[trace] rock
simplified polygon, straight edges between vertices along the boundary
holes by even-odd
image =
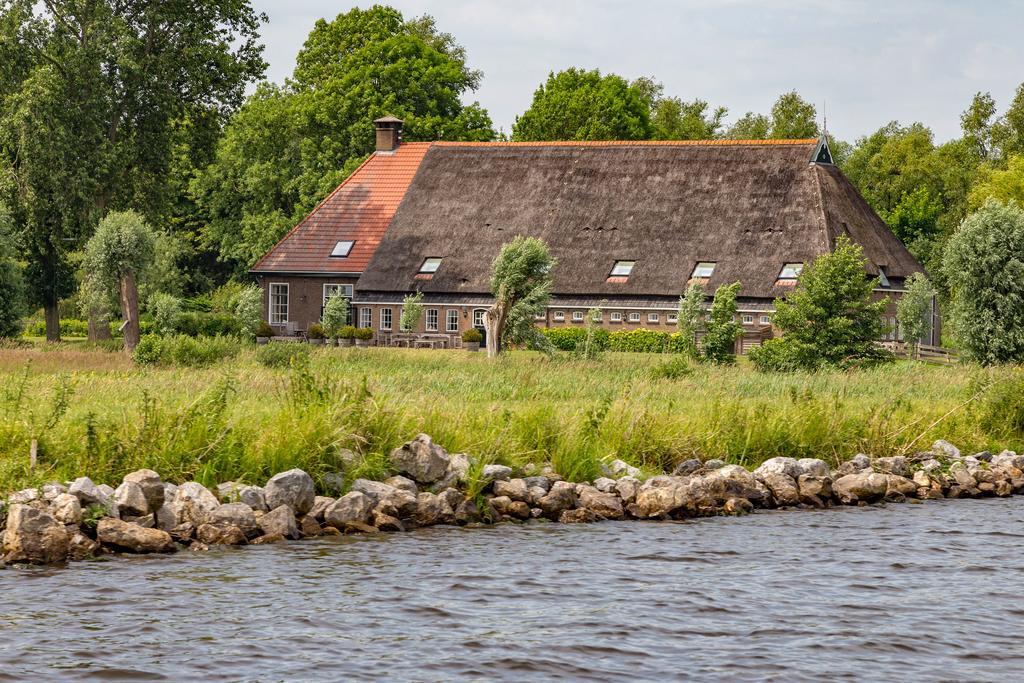
[[[67,493],[67,487],[59,483],[53,482],[45,484],[42,488],[42,492],[43,498],[47,501],[52,501],[62,494]]]
[[[953,460],[961,458],[961,452],[957,447],[947,441],[941,439],[934,442],[931,447],[931,452],[937,456],[944,458]]]
[[[450,488],[442,491],[438,494],[445,499],[448,505],[454,510],[461,504],[465,497],[465,495],[456,489]]]
[[[230,503],[239,502],[241,489],[244,488],[244,485],[233,481],[229,481],[218,484],[216,488],[216,497],[223,503]]]
[[[150,529],[114,518],[104,518],[97,524],[97,539],[101,544],[120,550],[135,553],[164,553],[173,552],[177,549],[169,533],[159,529]]]
[[[614,459],[606,465],[602,463],[601,468],[603,473],[610,477],[617,478],[624,476],[640,477],[641,471],[637,468],[632,466],[620,459]]]
[[[141,486],[137,483],[125,481],[115,490],[113,498],[121,517],[130,516],[141,516],[146,515],[149,511],[149,502],[146,497]],[[162,505],[162,485],[160,489]]]
[[[16,492],[10,495],[7,500],[8,504],[12,505],[19,504],[26,504],[40,499],[40,491],[36,488],[28,488]]]
[[[294,509],[283,503],[263,515],[258,522],[263,535],[279,534],[289,539],[296,540],[302,537],[296,521]]]
[[[802,468],[794,458],[786,457],[774,457],[765,461],[758,467],[754,471],[755,476],[762,479],[768,474],[782,474],[794,481],[804,472]]]
[[[811,458],[803,458],[796,461],[801,469],[803,474],[821,477],[830,477],[831,472],[827,463],[821,459]]]
[[[905,477],[894,474],[887,474],[887,496],[895,493],[904,496],[915,496],[918,486],[914,481]]]
[[[306,515],[314,504],[315,494],[315,486],[312,477],[301,469],[294,469],[274,475],[264,487],[264,496],[267,507],[272,510],[286,504],[298,515]]]
[[[187,543],[192,540],[196,532],[196,526],[190,522],[184,522],[175,526],[168,531],[173,540],[183,543]]]
[[[874,458],[873,465],[876,471],[901,477],[907,478],[911,476],[911,469],[907,458],[899,455],[894,457]]]
[[[718,459],[711,459],[704,462],[703,465],[704,469],[709,470],[716,470],[726,466],[725,461]]]
[[[336,495],[341,495],[345,488],[346,480],[343,472],[330,472],[322,476],[322,483],[327,492]]]
[[[1019,470],[1024,470],[1024,455],[1019,455],[1012,451],[1007,450],[993,456],[991,463],[994,466],[1007,466],[1015,468]]]
[[[387,495],[379,498],[373,508],[373,512],[378,512],[401,519],[410,517],[416,514],[418,494],[413,494],[406,490],[398,489],[394,489]],[[447,494],[442,494],[445,500],[449,500]]]
[[[145,512],[155,512],[162,506],[165,501],[165,487],[160,477],[155,471],[147,469],[141,469],[126,475],[123,479],[123,483],[130,483],[138,485],[141,489],[148,504],[148,510]]]
[[[825,507],[832,497],[832,482],[831,477],[812,474],[802,474],[797,481],[800,502],[818,507]]]
[[[559,481],[554,483],[548,493],[538,500],[537,504],[544,512],[549,519],[557,520],[563,511],[575,507],[577,498],[574,484]]]
[[[465,525],[482,523],[484,517],[477,505],[472,499],[466,498],[462,502],[455,510],[454,515],[454,521],[458,524]],[[492,509],[488,512],[492,512],[489,516],[493,518],[496,513]]]
[[[578,507],[590,510],[598,517],[608,520],[617,520],[623,518],[623,509],[621,501],[615,494],[598,491],[597,487],[583,486],[578,493]]]
[[[634,516],[640,518],[665,518],[684,506],[690,501],[688,489],[682,478],[667,478],[652,485],[650,480],[640,487],[636,494],[634,502],[628,505],[629,512]]]
[[[299,524],[300,531],[304,537],[314,537],[322,535],[322,528],[320,523],[312,514],[308,514],[302,518]]]
[[[106,484],[98,484],[96,488],[102,496],[103,496],[108,500],[112,499],[114,491],[113,487]]]
[[[558,521],[563,524],[580,523],[592,523],[599,520],[599,516],[592,510],[588,508],[577,508],[579,509],[565,510],[559,516]]]
[[[542,498],[547,495],[548,491],[539,487],[533,487],[528,490],[528,498],[527,502],[534,506],[537,505]]]
[[[932,480],[924,470],[919,470],[913,473],[912,480],[918,487],[930,487],[932,484]]]
[[[207,521],[207,516],[219,507],[220,503],[212,493],[202,485],[197,482],[188,482],[179,486],[176,491],[171,506],[176,526],[187,522],[197,526]]]
[[[379,530],[385,532],[402,532],[406,530],[400,520],[392,516],[379,512],[375,512],[373,518],[373,526]]]
[[[326,510],[335,502],[335,499],[324,496],[316,496],[314,499],[314,504],[306,516],[311,517],[319,522],[323,521]]]
[[[921,465],[922,470],[928,473],[937,472],[942,470],[943,466],[937,459],[930,458],[923,461]]]
[[[685,460],[676,465],[672,473],[673,476],[683,476],[691,474],[701,469],[702,466],[701,461],[695,458],[690,458],[692,459]]]
[[[506,481],[510,479],[512,474],[512,468],[504,465],[496,464],[484,465],[483,472],[483,476],[485,480],[493,481]]]
[[[771,491],[778,505],[788,507],[797,505],[800,501],[800,493],[795,479],[781,471],[768,471],[760,473],[761,478],[765,484]],[[794,459],[793,463],[799,470],[799,467]],[[781,465],[777,469],[779,470],[783,469]],[[798,477],[807,475],[800,474]]]
[[[9,563],[51,564],[63,562],[68,558],[70,537],[64,525],[48,512],[25,504],[16,503],[11,505],[7,513],[6,528],[2,537],[3,561]]]
[[[99,543],[79,531],[75,531],[70,537],[68,559],[78,561],[92,558],[100,555],[102,551]]]
[[[51,511],[55,519],[59,522],[66,525],[77,525],[81,523],[82,519],[82,509],[79,500],[76,496],[66,493],[61,493],[55,498],[51,504]]]
[[[838,476],[844,476],[849,474],[853,474],[871,469],[871,460],[866,454],[858,454],[849,460],[841,464],[837,471]]]
[[[709,473],[705,478],[711,481],[718,479],[723,482],[723,501],[729,497],[745,498],[756,504],[768,504],[773,496],[770,489],[759,481],[751,472],[738,465],[726,465]]]
[[[490,504],[497,515],[504,517],[510,517],[516,519],[528,519],[530,515],[530,508],[525,502],[519,501],[515,501],[506,496],[496,496],[490,500]]]
[[[110,501],[109,496],[105,496],[95,484],[87,477],[81,477],[72,482],[68,489],[68,493],[76,496],[83,507],[87,507],[91,505],[108,505]]]
[[[888,489],[888,475],[866,471],[862,471],[855,474],[849,474],[836,479],[832,485],[833,491],[840,501],[847,504],[862,502],[870,503],[883,499]]]
[[[259,545],[275,543],[284,541],[286,537],[278,532],[273,534],[268,534],[262,535],[254,539],[249,543],[252,545]]]
[[[247,543],[247,537],[243,530],[237,526],[232,524],[218,523],[206,523],[199,526],[196,531],[196,540],[207,545],[242,545]]]
[[[129,516],[123,517],[124,521],[148,528],[157,528],[156,520],[156,516],[151,513],[143,516]]]
[[[365,479],[357,479],[352,484],[350,491],[360,492],[368,496],[375,502],[388,497],[394,494],[397,489],[387,484]]]
[[[436,482],[444,477],[449,468],[450,460],[444,449],[434,443],[428,435],[420,434],[415,439],[392,451],[390,455],[390,460],[393,467],[401,473],[409,476],[414,480],[420,483],[428,484]]]
[[[454,512],[444,497],[427,492],[421,492],[417,497],[416,509],[413,518],[418,526],[429,526],[450,523],[454,518]]]
[[[736,516],[744,515],[753,512],[754,508],[753,504],[748,500],[744,498],[739,498],[733,497],[726,500],[723,506],[722,510],[724,514]]]
[[[264,512],[268,511],[264,494],[262,487],[250,486],[244,486],[238,492],[238,501],[244,503],[255,511],[260,511]]]
[[[367,523],[359,522],[352,522],[347,525],[343,531],[344,535],[348,535],[356,533],[365,533],[374,534],[380,532],[377,528]]]
[[[1000,480],[994,484],[994,494],[1000,497],[1006,497],[1012,495],[1013,491],[1012,485],[1007,480]]]
[[[338,529],[343,531],[354,523],[368,523],[376,500],[359,491],[350,491],[349,493],[341,497],[326,510],[324,515],[326,523]]]
[[[418,488],[415,482],[408,478],[400,475],[387,478],[383,483],[396,489],[407,491],[415,496],[419,493]]]
[[[627,476],[618,479],[615,485],[615,490],[625,506],[634,501],[637,492],[642,482],[635,478]]]
[[[950,469],[950,473],[961,488],[975,488],[978,482],[966,468],[962,467],[954,467]]]
[[[541,488],[546,494],[550,489],[552,484],[552,480],[545,476],[530,476],[523,479],[523,480],[528,488]]]
[[[504,496],[514,501],[531,502],[530,494],[525,480],[516,478],[505,481],[501,480],[494,482],[493,489],[495,496]],[[547,492],[542,490],[541,497]]]
[[[988,451],[981,451],[983,452],[976,453],[971,456],[976,460],[980,462],[991,462],[994,458],[993,454]]]
[[[594,482],[594,487],[604,493],[611,493],[615,491],[616,480],[605,477],[598,477]]]
[[[219,526],[234,526],[240,529],[247,538],[253,538],[261,534],[261,525],[257,522],[253,509],[244,503],[238,502],[222,505],[208,515],[207,522]],[[210,541],[200,538],[208,544],[215,544]]]

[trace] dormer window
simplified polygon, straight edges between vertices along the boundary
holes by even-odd
[[[419,274],[430,275],[436,273],[440,266],[443,259],[436,257],[431,257],[424,260],[419,270]]]
[[[354,245],[354,241],[338,241],[335,245],[330,255],[331,257],[342,258],[347,257],[350,253]]]
[[[796,281],[802,272],[803,267],[803,263],[786,263],[783,267],[778,277],[778,280],[783,281]]]
[[[691,275],[691,279],[707,279],[711,278],[714,272],[716,264],[715,262],[698,262],[695,267]]]
[[[891,284],[885,272],[884,266],[878,266],[879,275],[879,279],[881,287],[886,288],[890,288]]]
[[[614,262],[612,269],[606,281],[610,283],[623,283],[627,282],[630,275],[635,264],[635,261],[620,260]]]

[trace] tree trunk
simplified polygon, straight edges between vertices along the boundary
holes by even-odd
[[[140,328],[138,316],[138,293],[134,273],[129,272],[121,277],[120,298],[122,313],[125,323],[123,330],[124,334],[124,345],[127,352],[131,353],[140,341]]]
[[[501,352],[501,339],[507,314],[507,308],[504,302],[499,300],[490,308],[486,312],[484,316],[484,324],[486,331],[486,346],[488,358],[496,358]]]
[[[109,321],[103,316],[96,312],[90,312],[88,319],[88,340],[92,342],[106,340],[110,340],[112,337],[110,330]]]
[[[59,311],[57,301],[44,306],[46,338],[46,342],[57,342],[61,341]]]

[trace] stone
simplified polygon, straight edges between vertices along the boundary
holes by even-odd
[[[902,476],[894,474],[887,474],[887,490],[886,495],[897,493],[904,496],[915,496],[918,485],[912,480]]]
[[[832,497],[832,482],[831,477],[812,474],[802,474],[797,481],[800,502],[808,505],[812,505],[818,507],[824,507]]]
[[[150,529],[118,519],[110,518],[105,518],[100,520],[97,526],[97,539],[101,544],[118,550],[136,553],[166,553],[173,552],[177,549],[170,535],[165,531],[158,529]]]
[[[61,523],[67,525],[77,525],[81,523],[82,519],[82,509],[79,500],[76,496],[66,493],[61,493],[51,502],[51,512],[56,520]]]
[[[718,459],[711,459],[704,462],[703,465],[704,469],[709,470],[716,470],[727,465],[724,460]]]
[[[401,473],[407,475],[417,482],[425,484],[430,484],[436,482],[444,477],[448,470],[450,462],[449,455],[426,434],[420,434],[416,438],[391,452],[390,459],[392,466]]]
[[[534,506],[537,505],[542,498],[547,495],[548,491],[539,487],[532,487],[528,489],[528,498],[527,502]]]
[[[381,512],[375,512],[373,518],[373,526],[383,532],[402,532],[406,530],[399,519]]]
[[[156,516],[152,513],[142,516],[129,516],[123,517],[123,520],[147,528],[157,528],[156,520]]]
[[[304,537],[314,537],[322,535],[322,528],[320,523],[312,514],[308,514],[299,521],[299,527],[301,532]]]
[[[48,501],[52,501],[62,494],[67,493],[67,487],[59,483],[52,482],[44,485],[42,489],[43,498]]]
[[[632,466],[620,459],[614,459],[606,465],[602,464],[601,468],[604,474],[613,478],[619,478],[623,476],[629,476],[638,478],[642,472],[637,468]]]
[[[1024,470],[1024,455],[1019,455],[1012,451],[1007,450],[993,456],[991,463],[994,466],[1008,466],[1020,470]]]
[[[702,466],[701,461],[695,458],[691,458],[681,462],[673,469],[672,476],[682,476],[691,474],[700,470]]]
[[[110,501],[109,496],[105,496],[99,488],[87,477],[81,477],[73,481],[68,489],[68,493],[76,496],[79,500],[82,506],[87,507],[91,505],[108,505]]]
[[[496,464],[484,465],[483,472],[483,478],[488,481],[494,482],[499,481],[506,481],[510,479],[512,474],[512,468],[504,465]]]
[[[476,504],[472,499],[466,498],[462,502],[455,510],[454,515],[454,521],[461,525],[478,524],[482,523],[484,516]],[[497,513],[491,508],[489,517],[493,518]]]
[[[747,498],[741,498],[733,497],[726,500],[723,506],[722,510],[724,514],[736,516],[744,515],[753,512],[754,508],[753,504]]]
[[[141,486],[137,483],[125,481],[115,490],[113,498],[116,506],[121,517],[130,516],[140,516],[148,514],[149,510],[149,502],[146,497]],[[162,485],[161,487],[161,506],[162,504]]]
[[[993,454],[988,451],[983,451],[974,454],[971,457],[980,462],[991,462],[994,458]]]
[[[652,486],[649,480],[637,491],[634,502],[628,505],[629,513],[638,518],[665,518],[684,506],[690,501],[688,489],[682,478],[668,478]]]
[[[797,506],[800,502],[800,493],[795,479],[781,471],[769,471],[760,473],[761,478],[766,486],[770,489],[776,501],[777,505],[785,507]],[[794,459],[793,464],[797,462]],[[798,476],[806,476],[802,474]]]
[[[513,501],[519,501],[528,502],[531,500],[528,487],[525,480],[517,478],[504,481],[501,480],[494,482],[493,489],[495,496],[503,496],[507,497]]]
[[[259,545],[275,543],[285,541],[286,537],[278,532],[273,534],[265,534],[254,539],[249,543],[252,545]]]
[[[356,479],[350,487],[350,491],[360,492],[369,497],[375,502],[395,494],[396,488],[384,483],[365,479]]]
[[[849,460],[841,464],[837,471],[838,476],[844,476],[849,474],[853,474],[871,469],[871,459],[866,454],[858,454]]]
[[[373,511],[399,518],[407,518],[412,516],[416,513],[417,507],[418,494],[413,494],[406,490],[398,489],[393,489],[389,494],[378,499],[374,507]],[[448,500],[448,493],[442,494],[446,501]]]
[[[28,488],[16,492],[10,495],[7,501],[9,505],[22,504],[26,504],[40,499],[40,491],[36,488]]]
[[[311,517],[319,522],[323,521],[326,510],[335,502],[334,498],[323,496],[316,496],[314,499],[314,504],[306,516]]]
[[[205,523],[196,528],[196,540],[207,545],[242,545],[247,543],[247,537],[243,530],[234,524],[216,523]]]
[[[368,523],[376,500],[359,491],[350,491],[328,507],[324,514],[325,522],[333,527],[343,531],[354,523]]]
[[[454,510],[461,504],[465,497],[465,495],[456,489],[452,488],[448,488],[440,492],[439,495],[444,498],[449,506]]]
[[[618,479],[615,485],[615,490],[625,506],[634,501],[637,492],[641,484],[639,480],[633,477],[626,476]]]
[[[240,529],[247,538],[254,538],[262,533],[260,526],[251,507],[241,502],[223,504],[208,515],[207,522],[219,526],[234,526]],[[210,544],[214,544],[210,541],[199,539]]]
[[[600,518],[594,511],[588,508],[576,508],[578,509],[564,510],[559,516],[558,521],[563,524],[578,523],[592,523],[598,521]]]
[[[70,537],[65,525],[48,512],[25,504],[16,503],[11,505],[7,513],[6,526],[2,537],[3,561],[9,563],[51,564],[64,562],[68,558]]]
[[[286,538],[294,540],[301,538],[301,534],[297,524],[294,510],[289,505],[281,504],[263,515],[259,520],[259,525],[263,535],[279,534]]]
[[[78,561],[89,559],[100,555],[102,551],[100,544],[87,536],[80,531],[75,531],[71,536],[69,543],[69,550],[68,559]]]
[[[277,474],[270,478],[264,488],[264,496],[267,507],[272,510],[284,505],[289,506],[298,515],[306,515],[314,504],[315,494],[315,486],[312,477],[304,471],[298,468]]]
[[[912,474],[912,482],[919,487],[931,487],[932,481],[926,472],[922,470],[918,470]]]
[[[252,510],[265,512],[268,511],[264,494],[262,487],[252,486],[244,486],[239,490],[238,495],[239,502],[247,504]]]
[[[745,498],[756,504],[767,504],[773,496],[770,489],[759,481],[751,472],[739,465],[726,465],[709,473],[705,478],[710,481],[719,480],[723,481],[723,501],[729,497]]]
[[[415,496],[419,493],[418,488],[415,482],[408,478],[400,475],[396,475],[385,480],[383,483],[396,489],[407,491]]]
[[[417,496],[416,509],[413,518],[418,526],[429,526],[450,523],[454,518],[454,512],[444,497],[427,492],[422,492]]]
[[[866,471],[862,471],[855,474],[850,474],[837,478],[832,484],[833,492],[840,501],[846,504],[862,502],[871,503],[882,499],[888,491],[888,475]]]
[[[943,458],[955,460],[961,458],[961,451],[955,446],[949,442],[941,439],[935,441],[932,445],[930,450],[935,455]]]
[[[610,493],[615,492],[616,480],[605,477],[599,477],[594,480],[594,487],[604,493]]]
[[[184,522],[173,527],[169,530],[164,530],[168,532],[173,540],[183,543],[187,543],[191,541],[196,532],[196,526],[190,522]]]
[[[909,462],[906,457],[900,456],[875,458],[872,464],[876,471],[883,473],[895,475],[906,478],[909,478],[912,474]]]
[[[529,488],[541,488],[545,493],[550,490],[553,480],[546,476],[530,476],[523,479],[528,489]]]
[[[326,491],[336,495],[341,495],[345,489],[346,479],[344,473],[340,472],[330,472],[323,475],[321,480]]]
[[[921,465],[922,470],[928,473],[937,472],[941,471],[943,467],[942,463],[932,457],[923,461]]]
[[[148,510],[145,512],[155,512],[162,506],[165,500],[166,490],[164,485],[160,477],[155,471],[147,469],[141,469],[126,475],[123,479],[123,483],[130,483],[138,485],[141,489],[148,504]]]
[[[216,488],[216,495],[222,503],[230,503],[239,502],[240,498],[240,492],[244,485],[233,481],[229,481],[218,484]]]
[[[563,511],[575,507],[577,498],[575,491],[575,487],[572,483],[558,481],[553,484],[547,494],[538,500],[537,504],[544,512],[549,519],[557,520]]]
[[[220,503],[214,495],[200,483],[194,481],[185,483],[177,487],[171,507],[176,525],[188,522],[197,526],[207,521],[207,516],[219,507]]]
[[[343,531],[344,535],[348,535],[356,533],[367,533],[374,534],[380,532],[377,528],[367,523],[359,522],[352,522],[347,525]]]
[[[963,467],[955,467],[950,469],[950,473],[961,488],[975,488],[977,485],[977,481],[967,469]]]
[[[994,494],[1000,497],[1006,497],[1012,495],[1013,491],[1012,485],[1007,480],[1000,480],[994,484]]]
[[[113,487],[106,484],[97,484],[96,488],[102,496],[104,496],[108,501],[112,498],[114,491]]]
[[[782,474],[794,481],[804,472],[802,468],[794,458],[786,457],[774,457],[765,461],[758,467],[754,471],[755,476],[762,479],[768,474]]]
[[[515,519],[524,520],[530,518],[530,508],[528,504],[522,501],[513,500],[505,496],[496,496],[489,501],[496,514],[500,516],[509,517]]]
[[[803,458],[796,461],[801,469],[803,474],[821,477],[830,477],[831,472],[827,463],[821,459],[813,458]]]
[[[623,518],[623,507],[620,499],[615,494],[602,492],[595,487],[585,486],[578,493],[578,507],[590,510],[598,517],[608,520],[617,520]]]

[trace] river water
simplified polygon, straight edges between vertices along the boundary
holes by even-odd
[[[64,570],[35,568],[0,571],[0,680],[208,681],[673,680],[1020,680],[1024,673],[1024,499],[1011,498],[806,512],[767,512],[740,519],[718,518],[680,523],[628,522],[587,525],[542,524],[481,529],[438,528],[376,537],[351,537],[75,564]]]

